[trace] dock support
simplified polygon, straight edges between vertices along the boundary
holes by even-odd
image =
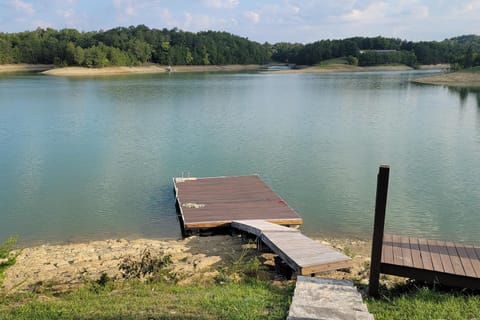
[[[389,166],[381,165],[377,177],[377,183],[376,200],[375,211],[374,226],[372,244],[370,274],[368,292],[370,296],[378,296],[380,270],[381,266],[381,260],[383,241],[386,208],[387,200],[389,176]]]

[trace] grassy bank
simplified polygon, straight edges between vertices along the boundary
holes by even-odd
[[[292,286],[274,286],[266,281],[249,281],[251,282],[218,284],[212,285],[192,285],[182,286],[164,283],[141,283],[137,281],[129,281],[118,283],[108,282],[104,284],[92,283],[70,293],[55,295],[48,291],[48,288],[38,289],[37,293],[16,295],[2,298],[0,306],[0,319],[285,319],[287,315],[292,292]]]
[[[366,301],[370,312],[374,315],[376,320],[403,319],[407,320],[434,319],[448,319],[454,320],[467,319],[471,320],[480,318],[480,295],[458,289],[454,290],[416,284],[413,282],[408,284],[388,289],[384,289],[379,299],[368,298]]]
[[[78,244],[47,246],[22,249],[15,265],[8,267],[6,283],[14,283],[0,291],[0,319],[285,319],[288,313],[295,284],[276,275],[273,265],[273,254],[256,252],[254,243],[243,243],[239,237],[213,236],[166,241],[146,239],[140,240],[109,240]],[[380,299],[366,298],[369,310],[377,319],[478,319],[480,314],[480,296],[471,292],[430,287],[414,282],[404,282],[401,278],[383,275]],[[323,244],[335,247],[353,258],[353,267],[349,272],[339,271],[321,275],[322,277],[354,280],[361,292],[366,292],[368,281],[370,242],[357,239],[331,239],[320,240]],[[11,257],[13,240],[8,240],[2,255]],[[34,269],[26,278],[22,278],[27,269]],[[60,271],[58,277],[52,277],[54,270]],[[28,284],[33,275],[41,276]],[[35,269],[44,268],[45,272]],[[97,256],[101,252],[104,257]],[[93,256],[93,260],[86,259]]]

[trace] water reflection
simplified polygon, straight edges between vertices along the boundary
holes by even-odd
[[[464,106],[467,101],[468,97],[471,96],[475,98],[476,99],[477,107],[480,108],[480,87],[448,87],[448,91],[451,93],[458,94],[460,101],[461,105]]]

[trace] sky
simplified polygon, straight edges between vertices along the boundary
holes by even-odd
[[[34,30],[38,27],[59,29],[72,28],[82,31],[107,30],[116,27],[144,24],[150,28],[169,29],[176,27],[182,30],[195,32],[208,30],[225,31],[262,43],[293,42],[307,43],[324,39],[341,39],[354,36],[380,36],[391,37],[414,41],[427,40],[441,40],[461,35],[480,33],[480,0],[398,0],[394,1],[360,0],[257,0],[69,0],[0,0],[0,32],[19,32],[29,30]]]

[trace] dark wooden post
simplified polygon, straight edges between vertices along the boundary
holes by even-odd
[[[372,242],[371,263],[370,269],[369,288],[368,292],[370,296],[378,296],[381,257],[384,231],[385,216],[387,200],[389,176],[389,166],[385,165],[381,165],[377,177],[377,181],[376,200],[375,209],[374,226]]]

